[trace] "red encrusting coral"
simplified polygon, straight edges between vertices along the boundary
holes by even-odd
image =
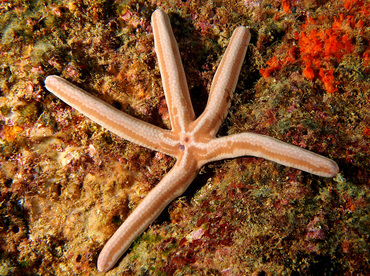
[[[282,0],[282,5],[284,14],[285,13],[290,13],[291,11],[290,12],[291,7],[287,0]]]
[[[356,54],[362,59],[364,65],[368,64],[370,59],[370,50],[369,46],[363,53],[355,53],[355,37],[362,34],[364,30],[364,21],[355,14],[359,14],[365,16],[369,16],[370,3],[365,5],[362,1],[346,0],[343,5],[349,15],[341,14],[331,19],[324,15],[321,15],[315,18],[307,16],[305,23],[296,30],[294,34],[294,38],[297,42],[300,54],[297,60],[292,59],[291,53],[296,51],[297,46],[293,45],[281,55],[274,55],[270,60],[265,63],[269,66],[260,70],[260,72],[265,79],[274,72],[294,63],[300,66],[303,74],[307,79],[312,80],[319,78],[323,84],[326,92],[333,93],[338,90],[337,85],[339,84],[335,80],[335,72],[339,64],[344,60],[347,55]],[[334,20],[330,27],[327,26]],[[287,47],[287,44],[281,47]]]

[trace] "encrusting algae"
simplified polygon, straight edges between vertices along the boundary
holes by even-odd
[[[170,124],[154,48],[150,20],[151,13],[159,7],[169,14],[182,57],[196,114],[200,114],[205,106],[211,81],[234,29],[239,25],[250,26],[252,38],[228,117],[220,131],[220,135],[249,131],[269,135],[334,159],[342,170],[335,179],[324,179],[254,157],[246,157],[207,165],[184,195],[170,205],[168,209],[134,244],[117,267],[106,275],[277,275],[298,274],[343,275],[350,274],[365,275],[370,273],[369,233],[370,225],[369,191],[370,159],[370,29],[370,7],[367,1],[346,0],[340,1],[258,1],[141,1],[104,1],[1,1],[0,6],[0,149],[0,275],[95,275],[97,257],[104,244],[140,201],[170,169],[175,161],[160,153],[150,151],[116,137],[69,107],[45,90],[43,81],[47,75],[60,75],[127,113],[161,127],[168,128]]]

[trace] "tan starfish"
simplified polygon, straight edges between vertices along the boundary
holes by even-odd
[[[291,145],[267,136],[251,133],[242,133],[219,138],[215,136],[228,111],[233,93],[250,39],[250,31],[244,27],[238,27],[234,32],[213,80],[207,105],[201,116],[196,119],[191,102],[186,80],[177,44],[172,31],[168,16],[162,10],[156,10],[152,16],[152,22],[156,52],[158,57],[160,70],[172,128],[171,130],[163,129],[130,116],[116,109],[65,80],[56,76],[50,76],[45,79],[46,88],[67,103],[91,119],[117,135],[125,139],[156,151],[164,153],[173,157],[177,160],[174,166],[170,171],[148,194],[133,211],[110,239],[104,247],[98,258],[98,271],[107,271],[112,268],[117,261],[129,247],[134,239],[144,231],[158,216],[171,201],[182,194],[197,175],[201,167],[206,163],[222,159],[249,155],[264,158],[291,167],[324,177],[333,177],[339,172],[339,168],[334,161],[296,146]]]

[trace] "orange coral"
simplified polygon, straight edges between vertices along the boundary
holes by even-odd
[[[315,71],[318,72],[318,76],[323,83],[325,88],[328,93],[332,93],[338,90],[334,78],[334,65],[341,62],[345,55],[350,54],[354,52],[354,45],[350,37],[350,33],[356,26],[353,16],[344,17],[342,13],[335,20],[330,29],[322,30],[316,28],[319,26],[313,18],[309,18],[308,22],[303,25],[303,32],[295,34],[300,47],[301,57],[304,62],[305,66],[303,73],[308,79],[312,79],[316,76]]]
[[[304,76],[309,79],[312,80],[315,76],[315,74],[313,70],[310,66],[310,64],[306,64],[306,66],[304,70],[303,71]]]
[[[316,16],[318,18],[308,17],[305,23],[301,26],[300,31],[295,32],[294,37],[298,42],[300,55],[300,59],[296,60],[297,63],[301,63],[303,69],[302,73],[307,79],[312,80],[316,77],[322,81],[325,89],[328,93],[333,93],[338,90],[334,75],[336,66],[343,60],[345,56],[355,52],[355,46],[353,38],[356,34],[363,34],[364,22],[361,18],[359,19],[352,15],[339,14],[333,21],[330,28],[322,29],[323,22],[327,21],[327,17],[323,16]],[[279,56],[275,55],[266,63],[268,66],[260,70],[261,75],[265,78],[269,76],[274,72],[282,68],[295,62],[290,52],[282,51],[284,53]],[[364,5],[362,1],[352,0],[345,0],[343,3],[345,9],[349,11],[356,6],[357,12],[363,15],[370,15],[369,11],[370,5]],[[368,49],[361,55],[364,65],[368,64],[370,55]],[[287,4],[287,1],[283,1],[283,10]],[[291,49],[295,48],[294,45]]]
[[[362,59],[363,66],[367,66],[370,65],[370,48],[369,46],[363,54],[363,61]]]
[[[268,61],[265,63],[269,66],[268,67],[260,69],[259,71],[264,78],[266,78],[271,75],[274,71],[278,70],[288,65],[293,63],[296,59],[296,55],[297,49],[296,47],[292,47],[288,49],[283,49],[285,54],[284,58],[279,58],[275,55]]]
[[[370,137],[370,128],[366,127],[365,126],[365,130],[363,132],[365,136]]]
[[[291,8],[288,2],[286,1],[288,0],[282,0],[282,5],[284,14],[285,13],[291,13],[291,9],[290,11]]]

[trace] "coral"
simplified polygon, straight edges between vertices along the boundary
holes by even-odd
[[[370,4],[365,4],[360,1],[346,1],[342,4],[347,11],[346,15],[341,13],[337,16],[331,17],[323,14],[315,17],[309,15],[305,15],[305,21],[302,25],[297,26],[298,30],[294,31],[294,38],[299,46],[293,45],[289,47],[285,44],[280,47],[285,48],[285,53],[278,56],[274,55],[270,60],[265,63],[269,66],[260,70],[261,75],[266,78],[276,71],[281,70],[292,64],[300,66],[303,74],[307,79],[312,80],[319,78],[323,84],[327,93],[333,93],[338,91],[338,84],[335,80],[334,72],[338,69],[339,64],[344,61],[347,56],[355,54],[363,61],[365,67],[368,62],[368,55],[369,47],[363,52],[355,53],[356,46],[355,37],[364,34],[364,20],[361,18],[369,15]],[[293,55],[290,53],[299,51],[299,55]],[[283,8],[286,9],[283,0]]]

